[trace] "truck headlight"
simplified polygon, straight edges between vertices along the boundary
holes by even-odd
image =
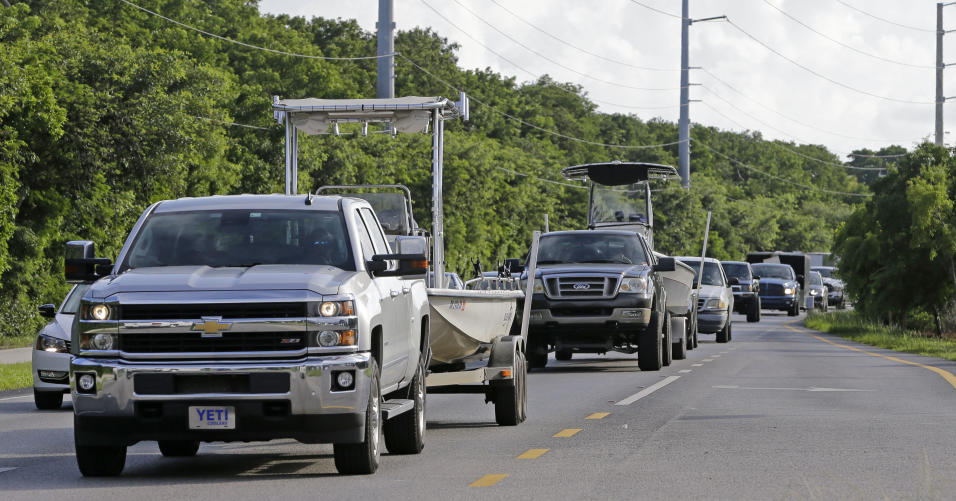
[[[633,277],[623,279],[619,288],[620,292],[625,293],[643,293],[647,291],[647,277]]]
[[[64,353],[68,352],[67,343],[65,340],[42,334],[38,335],[35,347],[37,351],[42,351],[54,353]]]
[[[727,305],[723,299],[717,298],[710,298],[705,301],[704,305],[704,309],[712,310],[725,309]]]
[[[787,287],[783,289],[784,294],[787,295],[793,295],[794,293],[794,289],[792,288]]]
[[[315,336],[315,344],[321,347],[348,346],[351,346],[355,344],[355,332],[351,330],[343,331],[331,331],[327,330],[318,332]]]
[[[111,311],[108,305],[102,304],[95,304],[87,307],[87,315],[88,319],[103,321],[110,318]]]
[[[319,304],[318,311],[319,314],[324,317],[341,316],[349,316],[354,315],[354,303],[350,300],[345,301],[325,301]]]
[[[89,351],[87,350],[108,351],[116,349],[117,344],[115,334],[99,332],[94,334],[90,333],[83,333],[79,335],[80,346],[80,350]]]
[[[819,292],[815,289],[811,289],[810,291],[810,295],[812,296],[816,296],[818,293]]]

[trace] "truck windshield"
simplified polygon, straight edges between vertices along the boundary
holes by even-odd
[[[538,263],[543,264],[570,263],[610,263],[633,264],[647,264],[647,259],[636,235],[610,234],[603,234],[599,232],[584,232],[580,233],[560,234],[540,237]]]
[[[748,264],[739,263],[723,262],[721,264],[727,276],[737,278],[741,281],[751,281],[751,276]]]
[[[792,267],[788,265],[776,264],[754,264],[752,267],[754,274],[762,278],[773,278],[789,280],[793,280],[795,279]]]
[[[722,286],[724,285],[723,278],[717,263],[709,261],[708,260],[705,264],[703,277],[701,279],[701,285]],[[694,271],[695,275],[694,279],[696,283],[700,269],[700,259],[681,259],[681,262],[691,267]]]
[[[222,210],[166,213],[151,214],[137,234],[122,268],[183,266],[246,267],[264,264],[289,264],[330,265],[346,270],[354,271],[354,262],[343,218],[337,211],[245,210]]]

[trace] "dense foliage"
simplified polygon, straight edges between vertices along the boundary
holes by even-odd
[[[375,92],[375,60],[329,61],[253,49],[197,33],[117,0],[31,0],[0,9],[0,325],[5,335],[34,331],[39,322],[35,305],[58,301],[67,289],[62,279],[63,243],[78,238],[95,240],[100,255],[115,256],[135,218],[149,203],[166,198],[212,194],[281,192],[283,185],[283,128],[272,121],[271,97],[372,97]],[[572,164],[618,159],[676,164],[677,145],[623,150],[593,144],[646,145],[672,143],[677,136],[676,124],[629,115],[600,113],[579,87],[548,78],[525,83],[489,70],[458,68],[455,45],[424,28],[397,34],[396,95],[457,95],[457,87],[473,96],[471,121],[447,123],[444,194],[449,267],[462,269],[471,256],[487,262],[521,254],[548,213],[552,229],[580,228],[585,222],[586,189],[541,181],[560,181],[559,169]],[[747,250],[829,250],[834,228],[849,215],[859,198],[822,191],[863,193],[867,190],[824,147],[763,140],[759,133],[734,133],[697,125],[692,131],[692,190],[681,190],[676,183],[654,185],[658,248],[669,254],[699,253],[706,210],[713,212],[711,256],[741,259]],[[365,56],[375,54],[375,38],[352,21],[261,15],[254,0],[140,0],[143,7],[211,33],[276,50],[315,56]],[[338,183],[405,183],[413,189],[418,222],[430,227],[430,142],[427,135],[301,138],[299,191]]]
[[[868,315],[905,327],[907,322],[930,316],[934,320],[928,324],[942,334],[942,314],[951,310],[956,279],[954,260],[956,252],[956,212],[953,207],[956,195],[956,160],[946,148],[924,144],[915,151],[900,158],[895,168],[872,185],[874,197],[856,209],[836,234],[835,250],[843,257],[840,265],[841,275],[847,279],[847,290],[855,300],[857,309]]]

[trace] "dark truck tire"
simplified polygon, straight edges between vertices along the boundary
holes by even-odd
[[[49,392],[38,391],[34,388],[34,400],[36,408],[40,410],[54,410],[62,407],[63,397],[63,393],[59,391]]]
[[[370,474],[376,472],[380,459],[380,445],[382,433],[381,395],[379,369],[377,362],[372,359],[372,377],[369,400],[366,412],[365,439],[363,443],[353,444],[333,444],[333,454],[337,471],[342,474]]]
[[[79,444],[86,441],[81,439],[82,431],[77,430],[76,419],[74,415],[74,430],[75,452],[78,467],[82,475],[88,477],[118,476],[125,466],[127,451],[127,446],[88,446]]]
[[[165,457],[192,457],[196,455],[200,446],[200,441],[180,440],[159,440],[158,444],[161,454]]]
[[[527,400],[526,387],[526,367],[525,358],[520,350],[515,350],[513,369],[513,378],[509,380],[499,381],[494,385],[494,402],[496,423],[501,426],[516,426],[525,420]]]
[[[638,344],[638,367],[643,371],[657,371],[661,369],[663,364],[662,355],[662,329],[661,320],[657,312],[651,314],[651,321],[640,336]]]
[[[746,321],[752,323],[759,322],[761,315],[761,309],[760,300],[758,296],[754,296],[748,306]]]
[[[529,333],[528,337],[527,358],[528,369],[540,369],[546,366],[548,358],[548,349],[546,337],[540,333]]]
[[[403,413],[389,420],[384,423],[384,435],[386,448],[392,454],[419,454],[423,449],[426,424],[425,417],[426,391],[424,362],[420,361],[405,398],[412,400],[414,404],[412,411]]]
[[[731,337],[731,322],[728,317],[728,321],[724,328],[723,328],[716,333],[716,343],[726,343],[730,341]]]
[[[662,366],[670,366],[673,360],[672,351],[672,334],[670,326],[670,314],[666,312],[662,328],[663,332],[663,336],[661,349],[662,353]]]
[[[787,312],[788,316],[798,316],[800,312],[800,306],[796,300],[795,300],[794,304]]]

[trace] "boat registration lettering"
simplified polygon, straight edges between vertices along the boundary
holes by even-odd
[[[452,310],[465,311],[466,302],[465,300],[458,298],[452,298],[449,305],[449,309]]]

